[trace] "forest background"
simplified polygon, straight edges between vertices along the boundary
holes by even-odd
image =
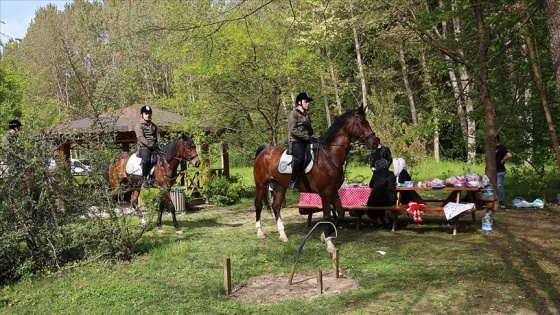
[[[312,110],[313,126],[318,134],[324,133],[336,116],[361,104],[367,106],[372,127],[396,156],[404,156],[412,163],[424,159],[455,159],[467,162],[486,161],[486,172],[493,180],[495,135],[499,133],[518,163],[526,163],[537,179],[546,176],[545,165],[560,165],[560,154],[556,132],[560,110],[558,104],[559,18],[557,1],[501,1],[490,3],[479,1],[277,1],[267,0],[245,1],[114,1],[91,1],[77,0],[59,9],[52,5],[39,9],[24,39],[2,38],[0,69],[0,108],[2,125],[12,118],[21,119],[26,128],[36,130],[80,118],[90,117],[138,103],[154,105],[186,116],[185,129],[194,129],[201,121],[207,126],[225,126],[237,131],[223,137],[233,152],[233,165],[250,166],[256,147],[262,144],[283,145],[286,138],[286,115],[293,107],[295,94],[305,90],[316,100]],[[367,159],[367,152],[358,149],[355,160],[361,163]]]

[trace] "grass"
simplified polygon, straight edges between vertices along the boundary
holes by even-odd
[[[494,234],[488,237],[480,236],[480,213],[475,226],[466,218],[460,220],[459,234],[454,237],[441,216],[425,216],[426,224],[417,225],[401,219],[401,229],[395,232],[374,229],[366,218],[360,229],[355,229],[355,218],[348,218],[340,227],[334,243],[340,251],[340,268],[359,282],[359,289],[331,296],[307,300],[291,300],[272,305],[246,304],[228,299],[223,290],[223,258],[230,257],[232,267],[232,286],[248,284],[252,277],[272,273],[289,273],[300,242],[308,232],[306,217],[300,215],[295,208],[282,210],[289,242],[279,242],[272,213],[263,212],[263,228],[268,237],[263,240],[257,240],[254,219],[253,199],[243,199],[240,204],[227,207],[211,207],[177,215],[185,235],[176,235],[169,216],[164,216],[164,234],[157,233],[152,219],[150,228],[138,245],[138,255],[130,262],[93,262],[79,266],[71,266],[59,273],[22,279],[19,283],[0,288],[0,314],[292,314],[296,313],[319,314],[560,314],[560,243],[556,239],[560,217],[559,207],[499,211],[494,214]],[[310,237],[297,265],[297,273],[313,272],[318,269],[331,270],[331,260],[315,233]],[[232,173],[252,181],[252,172],[237,168]],[[287,198],[297,201],[298,194],[290,193]],[[421,179],[423,174],[419,171],[412,176]],[[387,251],[385,256],[377,254],[377,250]]]
[[[271,305],[245,304],[227,299],[224,294],[222,262],[225,257],[230,257],[232,266],[232,283],[234,287],[247,283],[252,277],[269,273],[289,273],[299,244],[308,231],[305,220],[295,209],[283,209],[289,243],[278,241],[273,217],[268,212],[263,215],[263,224],[267,239],[259,241],[256,237],[252,200],[245,199],[242,204],[221,208],[207,208],[178,216],[185,235],[175,235],[169,216],[164,219],[165,234],[158,234],[154,225],[137,246],[140,254],[131,262],[111,264],[99,262],[32,279],[25,279],[15,285],[3,287],[0,297],[0,314],[284,314],[305,312],[309,314],[375,314],[379,313],[412,314],[560,314],[560,243],[555,241],[559,225],[558,209],[502,211],[494,215],[495,231],[491,237],[481,237],[479,224],[473,225],[466,219],[461,219],[459,235],[451,236],[451,228],[443,223],[440,216],[428,217],[425,225],[410,224],[395,233],[371,228],[369,219],[358,231],[353,218],[348,218],[339,229],[339,237],[334,241],[340,252],[340,267],[359,282],[359,289],[337,295],[309,300],[293,300]],[[317,269],[331,270],[330,258],[315,234],[308,241],[298,264],[297,273],[312,272]],[[385,256],[377,255],[376,250],[387,251]]]

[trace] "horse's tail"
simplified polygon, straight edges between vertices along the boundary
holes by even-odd
[[[264,194],[264,196],[263,201],[266,207],[269,212],[272,212],[272,209],[269,196],[270,195],[268,191]]]
[[[266,146],[262,145],[257,149],[256,153],[255,158],[266,148]]]

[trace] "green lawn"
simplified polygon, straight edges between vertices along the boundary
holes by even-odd
[[[494,215],[494,234],[488,237],[480,236],[480,213],[475,226],[466,218],[461,220],[459,234],[454,237],[440,216],[425,216],[425,224],[416,225],[403,218],[397,232],[374,229],[371,221],[366,219],[359,230],[355,228],[355,218],[349,218],[338,228],[338,236],[334,241],[340,256],[340,270],[358,282],[358,289],[333,295],[306,299],[294,299],[273,304],[264,304],[260,302],[244,303],[230,299],[225,295],[223,280],[223,260],[227,257],[231,259],[233,290],[249,283],[253,277],[274,274],[287,281],[299,244],[309,231],[305,218],[294,209],[283,209],[283,215],[289,242],[279,242],[272,214],[263,211],[263,228],[268,237],[260,241],[256,236],[252,200],[245,199],[240,205],[225,207],[210,207],[178,216],[185,235],[176,235],[169,216],[164,217],[164,234],[157,233],[153,221],[138,245],[138,255],[130,262],[107,263],[97,262],[69,267],[61,272],[40,277],[23,279],[17,284],[3,287],[0,294],[0,313],[5,314],[314,314],[560,314],[560,271],[560,244],[556,239],[560,218],[558,208],[500,211]],[[296,274],[313,274],[319,269],[329,273],[332,267],[330,258],[316,231],[308,240],[297,265]],[[262,287],[262,292],[274,291],[274,286]],[[382,257],[377,250],[387,252]]]
[[[474,226],[467,217],[460,220],[458,235],[453,236],[451,227],[438,215],[424,215],[425,224],[413,224],[409,218],[401,217],[398,232],[374,229],[372,220],[365,218],[359,229],[355,229],[357,219],[348,217],[338,228],[338,237],[333,240],[340,253],[340,267],[344,274],[358,282],[358,289],[329,296],[318,296],[312,299],[293,299],[271,304],[258,302],[244,303],[228,298],[224,293],[223,272],[223,258],[231,258],[233,290],[246,285],[255,277],[271,274],[287,278],[301,242],[310,230],[304,217],[295,209],[283,209],[282,214],[289,242],[279,242],[273,213],[263,210],[262,222],[267,238],[259,241],[256,236],[254,205],[251,197],[236,205],[221,207],[211,206],[177,215],[185,234],[176,236],[169,215],[164,215],[164,233],[157,232],[152,211],[147,216],[151,221],[147,232],[136,246],[137,255],[129,262],[103,262],[97,261],[69,266],[59,273],[23,278],[16,284],[2,287],[0,293],[0,314],[324,314],[560,314],[560,242],[556,241],[560,217],[560,207],[549,205],[543,209],[508,209],[494,213],[494,235],[483,237],[480,232],[480,212]],[[319,239],[319,232],[314,232],[308,240],[298,262],[296,274],[315,274],[317,270],[331,271],[331,259]],[[418,180],[442,174],[453,174],[462,168],[441,168],[411,171]],[[232,174],[242,177],[248,185],[252,184],[251,168],[233,169]],[[368,168],[349,168],[350,178],[368,174]],[[288,193],[289,200],[297,200],[298,193]],[[262,287],[263,292],[274,291],[275,286]],[[386,252],[382,257],[379,250]]]

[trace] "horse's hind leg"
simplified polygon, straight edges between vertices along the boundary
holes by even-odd
[[[288,239],[285,233],[285,230],[280,212],[282,204],[284,200],[286,190],[282,187],[277,187],[274,191],[274,197],[272,205],[276,221],[279,234],[279,239],[284,242],[288,242]]]
[[[262,229],[261,224],[261,215],[263,204],[263,197],[264,199],[266,192],[267,194],[268,183],[263,183],[265,184],[256,184],[256,192],[254,204],[255,206],[256,216],[256,220],[257,236],[259,239],[263,239],[266,237]]]
[[[142,211],[140,208],[139,204],[139,200],[140,191],[138,190],[134,190],[132,193],[131,199],[131,203],[132,207],[136,210],[137,214],[141,221],[142,225],[142,226],[146,226],[146,224],[147,224]]]
[[[162,219],[162,215],[165,206],[166,204],[171,213],[173,224],[176,230],[177,235],[178,234],[183,234],[183,232],[180,227],[176,218],[176,210],[171,199],[170,192],[168,191],[164,193],[163,193],[160,200],[158,217],[157,221],[158,229],[159,232],[163,232],[162,223],[161,224]]]

